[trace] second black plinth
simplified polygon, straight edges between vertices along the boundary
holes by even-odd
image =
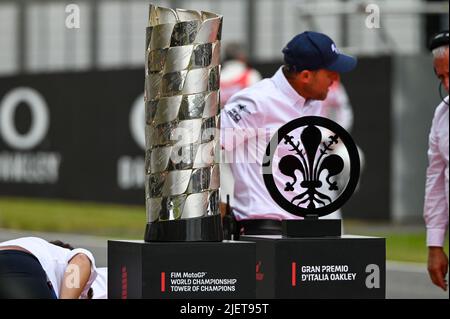
[[[336,237],[286,238],[270,235],[250,236],[241,236],[241,240],[256,242],[256,298],[261,299],[269,298],[284,299],[350,299],[358,298],[371,299],[380,299],[385,298],[385,238],[347,235]]]

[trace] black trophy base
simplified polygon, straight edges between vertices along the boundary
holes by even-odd
[[[211,241],[220,242],[223,238],[223,233],[220,214],[196,218],[183,219],[157,222],[147,224],[145,232],[145,241],[150,242],[158,241],[165,242],[174,242]]]
[[[282,220],[282,233],[283,237],[289,238],[294,237],[332,237],[341,236],[341,219],[304,219],[302,220]]]
[[[252,242],[233,241],[215,242],[176,242],[170,243],[135,241],[108,241],[108,297],[112,299],[211,299],[221,298],[226,299],[238,298],[245,299],[255,299],[255,253],[256,245]]]
[[[385,267],[385,238],[345,235],[333,238],[326,237],[308,238],[284,238],[279,235],[253,235],[241,236],[241,240],[256,242],[256,298],[297,299],[385,299],[386,282]]]

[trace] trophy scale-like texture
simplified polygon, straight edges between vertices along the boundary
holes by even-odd
[[[219,149],[220,101],[219,91],[220,69],[220,44],[222,16],[208,12],[167,8],[150,5],[149,22],[146,31],[145,92],[144,96],[145,102],[146,125],[145,184],[147,223],[145,241],[221,241],[223,236],[219,209],[219,191],[220,183],[219,164],[216,155]]]

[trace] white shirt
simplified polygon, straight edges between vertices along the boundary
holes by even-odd
[[[429,163],[426,175],[426,184],[424,210],[424,217],[427,229],[427,246],[435,246],[442,247],[444,244],[446,232],[448,228],[449,216],[449,106],[443,102],[436,108],[429,137],[429,144],[428,155]],[[450,97],[446,96],[445,100],[448,103]]]
[[[221,112],[221,146],[225,151],[226,161],[230,161],[230,166],[235,180],[234,191],[234,200],[231,204],[234,214],[238,220],[247,219],[295,219],[299,217],[286,212],[273,201],[264,184],[262,173],[262,162],[264,153],[272,135],[283,125],[294,119],[304,116],[313,115],[319,116],[321,112],[321,102],[312,100],[307,101],[294,90],[285,77],[281,67],[272,78],[262,80],[254,85],[235,94],[224,107]],[[281,155],[286,151],[280,142],[278,149]],[[282,183],[280,177],[274,174],[276,185]]]
[[[93,294],[93,299],[107,299],[108,286],[107,285],[107,267],[98,267],[97,270],[97,276],[95,280],[92,284]]]
[[[18,246],[25,249],[35,256],[40,263],[53,287],[55,294],[59,298],[60,290],[66,269],[70,260],[77,254],[81,253],[86,255],[91,260],[91,273],[87,283],[80,297],[82,299],[87,298],[87,293],[97,275],[97,271],[95,265],[95,260],[91,252],[85,249],[79,248],[72,250],[60,247],[52,244],[43,239],[35,237],[25,237],[7,241],[0,243],[0,247],[5,246]]]
[[[256,70],[247,66],[244,62],[237,60],[230,60],[225,62],[221,68],[220,77],[220,95],[221,105],[225,105],[228,101],[230,97],[239,91],[254,84],[262,79],[261,74]]]
[[[225,62],[221,68],[220,79],[222,81],[233,81],[249,69],[247,65],[243,62],[238,60],[232,60]],[[262,79],[261,75],[256,69],[250,68],[249,81],[250,85],[254,84]]]

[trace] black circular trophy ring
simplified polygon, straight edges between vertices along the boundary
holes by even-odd
[[[352,195],[357,185],[360,172],[360,161],[357,147],[350,135],[347,131],[335,122],[327,118],[315,116],[305,116],[291,121],[282,126],[273,136],[266,149],[263,160],[263,179],[268,191],[273,199],[281,208],[294,215],[307,218],[325,216],[339,209]],[[274,164],[283,177],[284,194],[295,195],[289,199],[284,196],[276,184],[273,172]],[[282,156],[278,162],[274,163],[274,156],[281,143],[289,147],[289,154]],[[345,164],[350,165],[348,179],[344,186],[338,186],[336,179],[343,173]],[[335,149],[344,146],[348,155],[347,163],[340,155],[336,154]],[[326,187],[328,193],[340,192],[338,196],[329,196],[322,191]],[[318,127],[325,129],[332,134],[325,134]]]

